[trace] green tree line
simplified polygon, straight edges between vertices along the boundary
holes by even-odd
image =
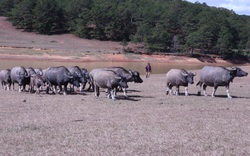
[[[170,52],[174,53],[185,52],[192,54],[197,50],[201,53],[205,54],[210,53],[216,54],[228,58],[244,58],[248,59],[250,48],[250,16],[241,15],[237,15],[234,11],[223,8],[210,7],[204,3],[195,2],[195,4],[181,0],[69,0],[0,0],[0,15],[7,16],[14,26],[18,28],[43,34],[71,33],[82,38],[104,40],[108,40],[126,42],[142,43],[148,52]]]

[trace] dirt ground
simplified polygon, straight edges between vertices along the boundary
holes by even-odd
[[[141,84],[129,83],[128,98],[124,98],[123,93],[118,93],[117,100],[113,101],[105,97],[103,90],[99,98],[95,98],[94,93],[85,91],[65,95],[54,95],[43,92],[39,95],[26,92],[19,93],[16,86],[16,91],[8,91],[0,90],[0,155],[17,155],[21,156],[34,155],[122,155],[158,155],[197,155],[206,156],[229,155],[250,155],[250,108],[249,103],[250,77],[235,78],[230,87],[230,92],[234,99],[228,99],[224,87],[219,88],[215,98],[196,95],[198,90],[195,84],[189,86],[190,96],[184,96],[182,87],[180,96],[165,96],[165,74],[153,74],[147,79],[142,75],[144,82]],[[113,43],[108,46],[102,42],[96,41],[80,40],[71,35],[45,36],[15,30],[4,17],[0,17],[0,59],[28,59],[45,59],[69,61],[79,61],[74,58],[81,56],[80,61],[96,61],[100,59],[115,56],[121,61],[126,61],[127,56],[122,55],[120,49],[122,48],[119,43]],[[144,61],[150,59],[155,61],[199,63],[198,60],[191,60],[187,58],[178,59],[162,56],[147,56],[141,55],[136,61]],[[250,72],[250,66],[241,66],[244,71]],[[197,70],[195,79],[197,83],[199,76],[199,70]],[[104,52],[105,57],[98,55],[99,51]],[[208,88],[208,93],[211,94],[212,88]],[[86,49],[82,51],[82,42]]]
[[[189,90],[190,96],[184,96],[184,88],[181,88],[181,96],[170,96],[165,95],[165,75],[152,75],[147,79],[143,76],[144,83],[140,84],[130,83],[128,91],[129,98],[125,98],[120,91],[116,100],[107,99],[104,92],[101,93],[99,98],[95,98],[94,93],[85,91],[80,93],[65,95],[49,95],[43,92],[39,95],[25,92],[19,93],[16,86],[16,91],[0,91],[1,98],[0,109],[0,155],[109,155],[153,155],[157,156],[162,155],[200,155],[204,156],[231,155],[250,155],[250,110],[249,77],[236,78],[232,84],[230,89],[233,99],[227,99],[224,87],[218,89],[216,98],[200,96],[196,96],[198,89],[195,85],[189,85]],[[250,66],[245,66],[241,68],[250,73]],[[208,93],[211,94],[212,88],[208,88]],[[196,75],[195,82],[198,80],[199,74]]]

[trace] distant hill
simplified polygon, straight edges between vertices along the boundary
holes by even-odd
[[[41,0],[37,1],[31,0],[0,0],[0,14],[5,15],[12,23],[16,28],[24,30],[28,32],[35,32],[39,34],[53,35],[66,34],[71,37],[69,33],[80,38],[103,41],[112,41],[112,46],[111,50],[117,50],[113,43],[119,44],[118,51],[123,50],[134,53],[134,52],[151,54],[160,52],[165,53],[182,54],[191,56],[204,55],[216,55],[224,59],[232,59],[249,60],[250,56],[250,16],[238,15],[230,9],[211,7],[204,3],[191,3],[184,0],[141,0],[131,1],[109,0],[76,0],[72,1],[64,0]],[[51,40],[49,45],[47,42],[44,46],[54,46],[59,42]],[[139,47],[130,46],[132,42],[141,44]],[[76,50],[80,44],[75,43]],[[34,46],[36,42],[33,41],[31,45]],[[67,42],[61,41],[61,43],[67,44]],[[97,43],[96,47],[100,46]]]
[[[57,50],[73,52],[88,52],[86,51],[93,52],[121,52],[122,50],[122,46],[119,42],[105,41],[92,40],[84,39],[77,37],[71,34],[53,35],[45,35],[39,34],[32,32],[26,32],[21,29],[16,29],[13,25],[12,27],[12,23],[7,20],[7,17],[0,16],[0,46],[2,47],[31,48],[38,49]]]

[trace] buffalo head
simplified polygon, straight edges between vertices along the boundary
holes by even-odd
[[[241,77],[249,75],[248,74],[248,73],[237,67],[233,67],[231,71],[230,69],[230,75],[233,77]]]
[[[191,72],[188,73],[182,73],[182,74],[185,78],[188,83],[193,84],[194,82],[193,78],[195,78],[193,77],[197,75]]]

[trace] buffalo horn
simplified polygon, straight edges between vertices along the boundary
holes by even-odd
[[[184,76],[188,76],[188,74],[184,73],[181,74]]]
[[[231,67],[232,70],[237,70],[237,68],[235,67]]]
[[[116,76],[115,78],[117,79],[121,79],[121,77]]]

